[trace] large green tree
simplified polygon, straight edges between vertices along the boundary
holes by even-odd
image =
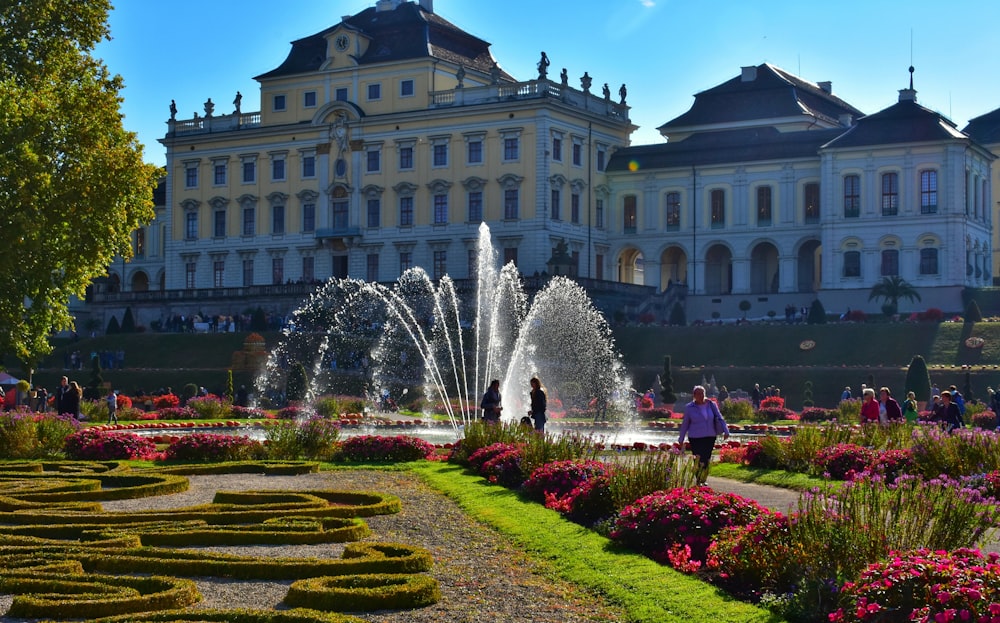
[[[158,169],[143,162],[143,151],[134,133],[125,131],[119,109],[122,77],[110,74],[102,61],[91,56],[95,45],[109,36],[107,22],[110,0],[20,0],[0,3],[0,239],[0,284],[0,352],[12,352],[28,363],[51,350],[47,338],[51,331],[70,328],[74,323],[68,309],[70,296],[83,296],[92,279],[105,275],[114,256],[131,257],[130,233],[153,218],[152,195]]]

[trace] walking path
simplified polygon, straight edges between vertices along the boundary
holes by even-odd
[[[733,493],[749,499],[755,500],[764,507],[787,515],[798,509],[799,492],[789,489],[751,483],[747,483],[735,480],[715,477],[710,475],[707,480],[707,485],[717,492]]]

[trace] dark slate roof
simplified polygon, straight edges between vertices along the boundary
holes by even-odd
[[[608,164],[607,171],[629,171],[629,162],[636,161],[640,171],[645,170],[760,161],[818,158],[818,149],[845,131],[839,128],[783,133],[772,127],[761,127],[748,129],[698,133],[680,142],[623,148],[614,153]]]
[[[879,112],[860,118],[853,127],[826,145],[825,148],[844,148],[891,144],[968,139],[968,136],[959,131],[954,123],[942,115],[917,104],[915,100],[903,100]]]
[[[356,60],[361,65],[421,58],[435,58],[460,64],[473,69],[488,73],[494,62],[488,43],[466,32],[444,19],[413,2],[404,2],[393,10],[381,11],[371,7],[353,16],[345,18],[342,22],[313,35],[292,42],[292,49],[284,62],[275,70],[256,76],[258,80],[317,71],[326,60],[327,48],[325,36],[337,28],[345,28],[370,38],[371,42],[365,54]],[[501,70],[502,80],[514,81],[513,77]]]
[[[710,89],[696,94],[694,104],[687,112],[659,127],[661,133],[669,134],[669,129],[799,116],[816,115],[837,122],[842,114],[850,114],[856,117],[863,113],[838,97],[826,92],[816,84],[804,80],[768,63],[756,67],[756,79],[744,82],[741,75]]]
[[[1000,108],[999,108],[971,120],[963,130],[964,133],[968,135],[981,144],[994,144],[1000,142]]]

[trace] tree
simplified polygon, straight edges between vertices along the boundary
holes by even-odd
[[[964,321],[967,323],[982,322],[983,320],[982,312],[975,299],[971,299],[966,309]]]
[[[664,358],[664,366],[663,373],[660,378],[660,394],[662,401],[666,404],[674,404],[677,399],[673,387],[673,382],[671,370],[671,356],[667,354]]]
[[[88,383],[83,392],[83,398],[89,400],[97,400],[101,398],[103,393],[102,388],[104,381],[102,374],[102,370],[99,357],[95,355],[91,360],[91,375]]]
[[[234,400],[234,384],[233,373],[232,369],[228,369],[227,372],[226,388],[225,393],[225,397],[231,404]]]
[[[813,385],[812,381],[808,380],[804,382],[803,397],[803,407],[810,407],[814,406],[813,395]]]
[[[887,276],[871,287],[868,300],[881,299],[885,301],[884,310],[887,311],[891,309],[891,314],[898,312],[898,303],[899,299],[906,299],[912,302],[921,300],[920,294],[914,286],[901,277],[897,276]]]
[[[907,393],[911,391],[914,392],[916,400],[926,402],[930,400],[931,382],[928,369],[925,361],[923,357],[919,355],[915,355],[912,359],[907,369],[904,388]]]
[[[111,335],[120,333],[121,331],[120,325],[116,317],[112,315],[110,319],[106,328],[106,334]]]
[[[743,313],[744,320],[746,319],[747,313],[751,308],[752,304],[749,300],[744,299],[739,302],[739,308]]]
[[[807,324],[825,324],[827,319],[825,309],[820,300],[815,298],[811,305],[807,319]]]
[[[0,300],[0,352],[10,351],[24,361],[52,351],[47,339],[52,330],[70,329],[74,323],[68,309],[70,296],[82,297],[93,279],[105,275],[114,256],[131,258],[131,231],[153,219],[152,194],[159,173],[156,167],[143,162],[143,150],[134,133],[125,131],[119,109],[122,77],[110,74],[103,62],[90,56],[96,44],[110,35],[107,24],[110,0],[24,0],[0,4],[0,161],[0,246],[10,261],[0,263],[0,281],[5,285]]]
[[[130,305],[125,310],[121,324],[121,333],[132,333],[136,332],[136,325]]]
[[[684,306],[679,303],[675,303],[671,309],[669,320],[669,324],[673,326],[686,326],[686,314]]]
[[[296,402],[305,400],[307,396],[309,384],[305,368],[302,363],[295,363],[289,370],[286,387],[286,399],[291,402],[296,400]]]

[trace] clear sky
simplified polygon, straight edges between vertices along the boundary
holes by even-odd
[[[554,80],[565,66],[574,88],[585,71],[593,77],[595,93],[607,81],[615,97],[621,84],[626,82],[632,122],[641,128],[632,135],[633,145],[663,142],[655,128],[687,111],[695,94],[739,75],[741,66],[771,63],[813,82],[832,81],[834,93],[867,114],[892,105],[909,80],[908,66],[915,65],[914,83],[919,104],[945,114],[962,129],[970,119],[1000,107],[996,42],[1000,3],[993,0],[910,1],[860,0],[820,3],[787,0],[433,0],[435,12],[462,29],[492,44],[492,54],[501,67],[520,81],[537,77],[535,65],[543,49],[551,60],[550,75]],[[244,0],[234,3],[197,0],[113,0],[116,6],[110,17],[112,40],[101,44],[94,53],[125,80],[123,111],[125,128],[138,134],[148,162],[165,164],[165,152],[157,140],[165,134],[171,98],[177,101],[179,119],[203,114],[203,102],[211,97],[218,113],[230,113],[237,89],[243,93],[242,111],[260,110],[259,87],[253,77],[275,68],[287,57],[291,41],[320,31],[375,4],[375,0]]]

